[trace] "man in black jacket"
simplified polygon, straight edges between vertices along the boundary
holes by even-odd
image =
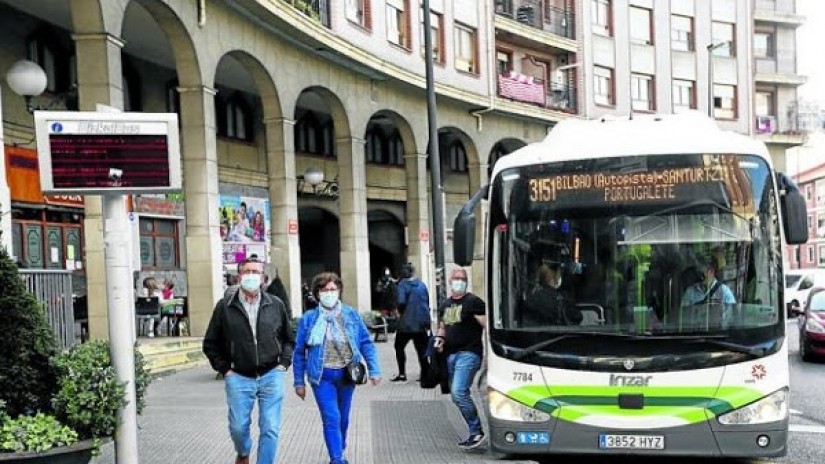
[[[238,267],[240,286],[229,289],[224,297],[216,305],[203,342],[203,350],[213,368],[224,376],[229,414],[229,430],[237,455],[236,464],[248,464],[252,446],[250,431],[251,414],[256,400],[258,400],[260,433],[257,464],[271,464],[276,461],[285,373],[291,363],[295,340],[290,325],[289,314],[283,302],[278,298],[262,291],[263,263],[251,258],[240,263]]]

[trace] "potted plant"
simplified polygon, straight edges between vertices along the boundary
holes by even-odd
[[[51,463],[87,463],[98,450],[100,443],[113,435],[117,424],[117,412],[125,403],[125,385],[119,382],[110,360],[108,343],[99,341],[79,345],[66,352],[58,353],[54,335],[46,320],[42,305],[27,291],[5,249],[0,247],[0,324],[5,333],[0,339],[0,414],[0,462]],[[143,357],[135,350],[135,380],[137,407],[139,414],[145,405],[145,395],[150,379]]]

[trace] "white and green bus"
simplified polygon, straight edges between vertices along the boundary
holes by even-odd
[[[542,142],[528,145],[497,161],[488,186],[480,190],[464,207],[454,223],[454,261],[462,266],[472,263],[475,234],[475,205],[488,200],[483,226],[488,327],[487,336],[487,412],[492,450],[502,453],[638,454],[749,457],[785,455],[788,431],[789,371],[783,295],[783,243],[796,244],[807,241],[805,200],[788,177],[775,171],[764,143],[719,129],[713,121],[697,113],[592,121],[570,120],[559,123]],[[562,278],[551,282],[552,292],[540,281],[549,270]]]

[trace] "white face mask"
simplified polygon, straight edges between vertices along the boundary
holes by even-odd
[[[249,292],[255,292],[259,290],[261,285],[261,275],[259,274],[249,273],[251,274],[243,274],[241,280],[241,287],[245,290]]]
[[[337,303],[339,299],[340,292],[336,290],[337,291],[325,291],[319,292],[320,302],[323,307],[328,308],[333,308]]]
[[[451,283],[451,288],[454,293],[464,293],[466,290],[467,286],[467,282],[462,280],[453,280]]]

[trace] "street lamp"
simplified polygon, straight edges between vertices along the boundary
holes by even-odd
[[[305,170],[304,176],[304,180],[312,187],[313,193],[315,193],[318,185],[324,180],[324,172],[320,169],[316,167],[310,167]]]
[[[713,118],[714,100],[714,91],[713,52],[717,49],[730,43],[729,41],[719,41],[708,45],[707,44],[708,58],[709,62],[708,67],[708,113],[709,117]]]
[[[9,69],[6,75],[6,81],[13,92],[24,97],[26,104],[27,111],[31,112],[35,109],[32,104],[32,98],[41,94],[45,91],[48,82],[47,77],[44,71],[37,63],[27,60],[19,60]]]

